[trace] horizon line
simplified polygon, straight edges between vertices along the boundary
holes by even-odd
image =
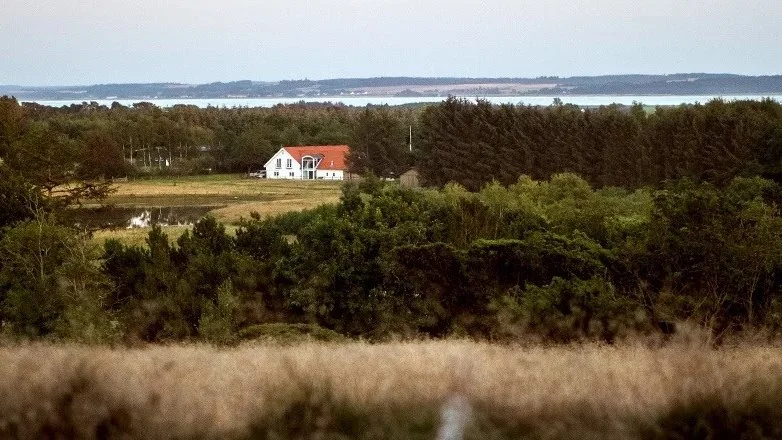
[[[528,76],[407,76],[401,75],[377,76],[335,77],[312,79],[306,77],[296,79],[292,78],[276,80],[258,80],[252,79],[220,80],[208,82],[151,81],[145,82],[104,82],[88,84],[54,84],[50,85],[18,84],[9,83],[0,85],[2,87],[48,88],[57,87],[84,87],[130,85],[168,85],[195,86],[219,84],[229,84],[243,82],[276,84],[286,81],[311,81],[315,82],[339,80],[402,79],[474,80],[530,80],[551,79],[596,78],[615,76],[626,77],[649,76],[657,76],[661,77],[687,75],[698,75],[731,76],[753,78],[780,77],[782,73],[755,75],[725,72],[678,72],[674,73],[609,73],[593,75],[572,75],[568,76],[550,75]]]

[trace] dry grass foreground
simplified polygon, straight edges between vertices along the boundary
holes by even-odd
[[[458,341],[416,343],[264,345],[220,349],[203,346],[157,346],[140,349],[119,349],[41,345],[0,348],[0,436],[23,438],[417,438],[445,438],[442,423],[457,438],[522,438],[779,438],[782,430],[782,350],[763,346],[714,350],[700,347],[676,346],[649,348],[639,345],[617,347],[593,345],[527,348]]]

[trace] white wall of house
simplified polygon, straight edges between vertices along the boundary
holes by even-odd
[[[280,149],[265,165],[267,179],[301,179],[301,166],[286,150]]]
[[[344,180],[344,174],[343,170],[325,170],[318,169],[316,172],[316,179],[331,180]]]

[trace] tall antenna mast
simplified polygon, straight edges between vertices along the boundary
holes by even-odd
[[[410,125],[409,128],[409,151],[412,152],[412,125]]]

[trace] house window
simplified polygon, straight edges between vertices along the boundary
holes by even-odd
[[[276,168],[281,168],[282,166],[282,160],[281,158],[277,158],[276,161]]]
[[[289,172],[289,177],[294,177],[294,172]]]
[[[278,177],[279,176],[279,172],[275,172],[273,173],[275,177]]]
[[[286,168],[290,169],[291,167],[292,169],[292,159],[288,158],[286,161]]]

